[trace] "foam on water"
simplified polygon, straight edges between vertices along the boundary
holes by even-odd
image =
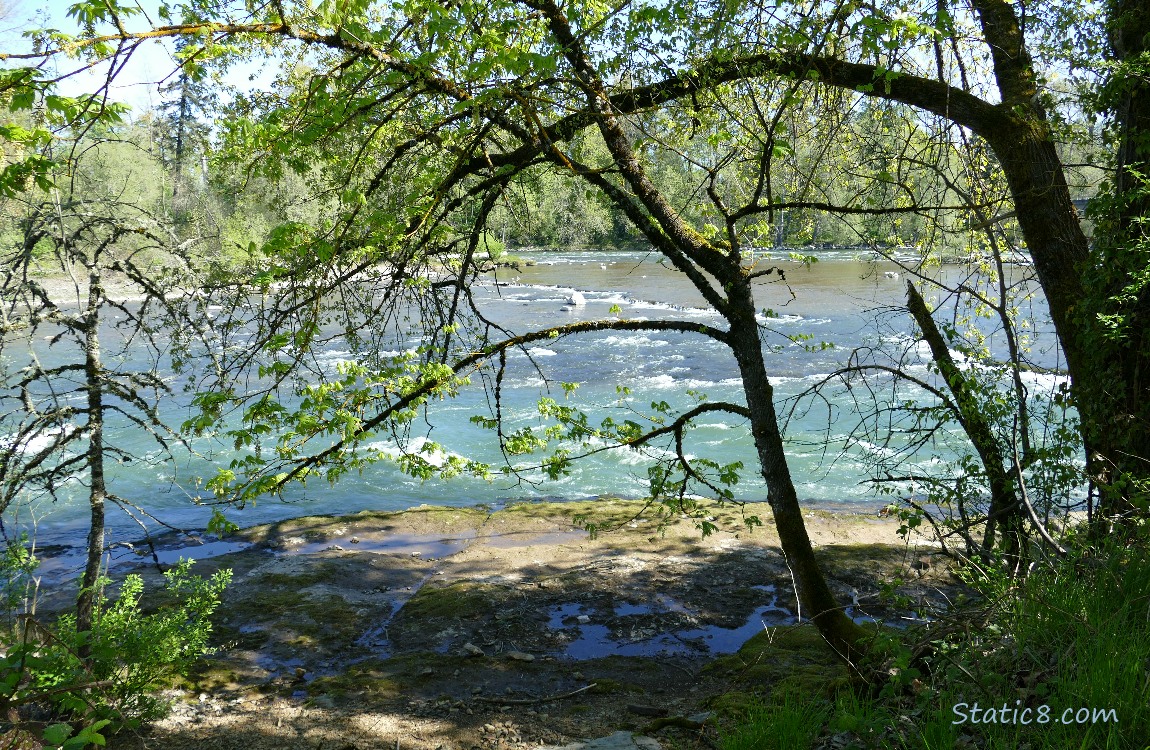
[[[492,433],[468,422],[469,416],[490,414],[490,370],[454,398],[431,401],[412,427],[413,437],[404,450],[440,467],[453,455],[490,463],[497,471],[491,481],[470,477],[424,480],[405,475],[394,460],[384,460],[344,476],[336,486],[315,482],[285,489],[285,503],[270,499],[228,514],[241,525],[271,522],[305,514],[401,509],[423,503],[466,505],[556,495],[580,498],[603,495],[643,496],[648,490],[645,468],[654,458],[626,449],[607,450],[572,466],[568,474],[553,482],[535,468],[543,454],[522,457],[527,477],[502,477],[497,470],[503,459]],[[540,418],[536,402],[545,392],[561,404],[584,410],[592,427],[607,417],[645,422],[652,402],[666,401],[679,414],[697,403],[686,391],[702,391],[712,400],[742,401],[737,365],[724,343],[690,332],[606,331],[530,344],[526,355],[511,353],[502,383],[502,413],[508,430],[531,428],[537,433],[550,423]],[[780,314],[760,321],[777,332],[764,337],[767,343],[784,345],[767,353],[768,371],[780,402],[827,377],[855,346],[881,346],[896,353],[909,348],[910,372],[932,383],[937,376],[927,371],[929,353],[915,335],[909,317],[884,319],[883,328],[873,324],[871,309],[890,304],[892,283],[854,259],[854,250],[828,254],[812,269],[786,265],[789,289],[766,283],[756,289],[757,304]],[[514,334],[577,321],[647,317],[724,324],[695,289],[647,252],[578,251],[526,254],[537,263],[511,275],[501,271],[498,283],[474,286],[476,304],[485,315]],[[876,503],[865,484],[866,460],[897,446],[856,445],[850,454],[834,461],[853,424],[841,422],[827,431],[826,413],[856,420],[850,394],[837,382],[822,391],[828,405],[796,410],[786,426],[788,456],[804,502]],[[194,505],[198,477],[208,477],[243,454],[226,442],[204,437],[192,440],[199,456],[178,454],[174,463],[156,467],[148,461],[113,466],[114,491],[130,500],[147,502],[148,511],[181,528],[203,528],[211,508]],[[686,447],[696,455],[726,463],[743,460],[746,468],[736,489],[737,499],[760,500],[766,496],[750,437],[741,419],[710,414],[687,437]],[[86,527],[86,500],[80,483],[62,490],[57,504],[23,497],[18,503],[34,503],[41,542],[81,545]],[[148,436],[126,424],[109,426],[109,439],[159,461]],[[335,339],[314,357],[324,371],[361,356],[349,343]],[[836,350],[812,353],[779,337],[810,331],[836,344]],[[411,355],[424,339],[395,331],[383,358]],[[168,422],[178,424],[188,417],[186,393],[160,405]],[[1022,376],[1030,390],[1055,388],[1065,381],[1061,375],[1036,372]],[[116,540],[139,536],[134,520],[111,513],[109,519]],[[396,460],[404,451],[381,433],[365,447]],[[945,443],[954,439],[942,434],[937,457],[916,459],[922,465],[939,466],[953,459]],[[3,445],[26,454],[51,443],[45,432],[23,446]],[[578,382],[579,389],[569,397],[556,387],[557,382]],[[900,397],[926,397],[915,388],[900,386]],[[1039,366],[1058,366],[1035,347]],[[566,304],[578,292],[586,304]],[[428,440],[444,447],[424,453]],[[617,392],[616,385],[631,388],[629,396]]]

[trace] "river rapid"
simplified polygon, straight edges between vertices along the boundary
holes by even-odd
[[[909,369],[928,379],[925,346],[915,341],[912,323],[904,309],[906,272],[893,263],[835,250],[809,265],[785,259],[759,261],[785,269],[785,284],[775,276],[758,289],[769,372],[782,414],[790,467],[801,501],[811,506],[874,509],[885,503],[868,481],[875,459],[899,450],[900,436],[887,443],[857,432],[860,412],[873,408],[873,397],[930,400],[926,392],[904,387],[893,397],[887,380],[879,379],[873,393],[832,380],[815,396],[796,399],[843,365],[858,347],[883,347],[906,354]],[[512,354],[502,387],[508,430],[539,424],[535,403],[545,395],[588,410],[595,424],[602,418],[634,419],[654,401],[685,409],[701,394],[712,400],[742,401],[734,360],[719,342],[683,333],[602,332],[564,338]],[[680,319],[723,327],[723,321],[685,280],[650,252],[585,251],[523,253],[519,268],[502,268],[475,291],[484,314],[516,333],[565,322],[611,318]],[[583,499],[601,495],[644,497],[652,456],[626,449],[605,450],[575,464],[565,477],[548,481],[540,471],[525,469],[520,477],[416,479],[404,474],[394,462],[382,461],[333,485],[317,481],[226,514],[242,527],[305,515],[349,513],[362,510],[398,510],[421,504],[497,506],[525,499]],[[179,449],[174,461],[165,461],[151,439],[127,422],[111,422],[108,439],[145,458],[111,468],[111,490],[173,527],[195,530],[205,526],[211,510],[195,503],[199,480],[235,454],[210,440],[193,441],[198,457]],[[430,408],[427,421],[414,426],[409,451],[430,440],[443,448],[424,455],[434,463],[449,453],[498,465],[501,459],[492,433],[471,423],[470,416],[487,413],[489,395],[478,385]],[[85,490],[79,478],[58,500],[28,497],[5,513],[6,532],[32,528],[40,545],[80,546],[87,529]],[[766,499],[745,420],[707,415],[697,421],[684,447],[690,455],[745,464],[734,497],[746,500]],[[911,467],[925,470],[950,458],[960,439],[943,430],[927,452],[909,458]],[[110,509],[111,541],[139,539],[142,528],[125,514]],[[169,422],[178,425],[189,413],[184,395],[162,405]],[[335,341],[319,357],[331,367],[352,355]],[[1053,351],[1041,353],[1052,337],[1037,328],[1035,356],[1057,366]],[[1061,381],[1054,375],[1028,375],[1030,388],[1051,389]],[[578,383],[574,396],[567,400],[558,382]],[[371,447],[397,453],[396,447],[382,440]],[[966,270],[944,267],[943,273],[958,277]],[[139,519],[153,531],[160,528],[155,521]],[[12,450],[32,451],[37,446],[8,446]]]

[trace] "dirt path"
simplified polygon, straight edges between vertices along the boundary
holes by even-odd
[[[406,748],[413,750],[539,747],[646,727],[661,716],[718,719],[757,692],[769,691],[779,680],[832,681],[841,675],[836,661],[807,626],[794,627],[796,608],[789,575],[765,508],[755,509],[767,525],[749,533],[730,512],[715,519],[726,530],[703,540],[692,522],[679,519],[664,530],[634,502],[600,501],[593,507],[583,503],[521,504],[491,514],[477,509],[425,507],[400,513],[301,519],[245,531],[235,538],[186,551],[224,554],[199,561],[199,572],[230,566],[236,573],[221,610],[216,636],[222,648],[178,694],[172,715],[129,745],[152,748]],[[911,613],[884,608],[877,599],[878,583],[897,577],[910,581],[901,592],[926,605],[940,605],[950,582],[928,548],[908,547],[895,535],[896,523],[873,517],[812,512],[808,519],[812,539],[835,575],[833,585],[854,616],[898,621]],[[665,746],[694,747],[713,731],[670,728],[655,734]],[[590,510],[623,526],[592,539],[573,519]]]

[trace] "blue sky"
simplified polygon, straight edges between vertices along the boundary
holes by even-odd
[[[176,68],[171,41],[152,41],[139,46],[110,89],[111,98],[132,105],[133,114],[137,115],[158,105],[161,100],[158,89]],[[0,4],[6,3],[15,8],[7,18],[0,20],[0,51],[11,53],[31,51],[30,41],[22,35],[27,31],[36,28],[54,28],[66,33],[76,33],[76,25],[66,12],[77,0],[0,0]],[[107,65],[102,65],[68,78],[59,85],[60,93],[71,95],[91,91],[103,83],[107,74]],[[121,6],[137,5],[144,13],[134,17],[126,24],[129,30],[141,30],[151,25],[144,14],[157,24],[161,22],[156,11],[158,0],[121,0]],[[269,81],[272,74],[258,75],[255,84],[248,81],[249,76],[258,70],[254,65],[242,65],[225,78],[229,84],[251,87]],[[78,61],[63,59],[57,65],[57,72],[65,72],[77,66]]]

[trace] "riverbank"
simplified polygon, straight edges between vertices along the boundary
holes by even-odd
[[[177,693],[172,715],[135,740],[136,746],[169,748],[400,747],[415,750],[536,747],[644,728],[667,746],[693,747],[733,708],[787,680],[827,685],[843,677],[836,659],[807,625],[797,626],[793,588],[765,507],[749,507],[766,525],[749,533],[731,508],[711,516],[722,530],[703,539],[693,521],[677,518],[664,529],[638,502],[602,500],[595,503],[522,503],[500,510],[423,506],[403,512],[305,518],[249,529],[201,551],[225,553],[198,561],[199,573],[230,566],[236,575],[218,615],[215,637],[220,649]],[[892,519],[813,510],[806,515],[812,539],[852,617],[905,624],[913,615],[879,601],[879,584],[901,578],[900,592],[925,608],[940,607],[954,585],[932,546],[902,543]],[[574,520],[589,511],[622,527],[592,538]],[[708,719],[702,730],[651,726],[661,718]]]

